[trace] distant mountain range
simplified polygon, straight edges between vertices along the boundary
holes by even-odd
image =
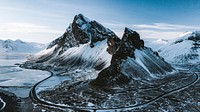
[[[158,39],[146,39],[148,38],[144,39],[145,44],[146,46],[151,48],[155,51],[159,51],[158,50],[169,42],[169,40],[163,39],[162,38]]]
[[[200,31],[195,31],[193,32],[188,32],[184,34],[177,39],[171,42],[170,42],[158,50],[160,55],[163,56],[166,61],[173,63],[183,64],[186,63],[200,63]]]
[[[16,40],[14,41],[9,39],[7,40],[0,40],[0,53],[35,53],[40,51],[46,47],[46,45],[32,42],[24,42],[20,40]]]

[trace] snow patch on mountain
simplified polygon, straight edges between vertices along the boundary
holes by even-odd
[[[105,40],[95,43],[95,47],[91,48],[90,45],[90,43],[82,44],[79,45],[79,47],[73,47],[68,49],[67,51],[60,55],[56,54],[53,54],[55,56],[53,56],[47,61],[44,63],[52,63],[57,66],[68,66],[69,68],[75,66],[79,66],[83,68],[86,67],[90,66],[94,67],[103,66],[108,66],[109,63],[111,59],[111,55],[107,52],[107,40]],[[55,50],[56,46],[55,46],[50,49],[44,50],[37,54],[38,55],[48,54],[52,54],[54,50]],[[42,58],[41,56],[40,58]]]

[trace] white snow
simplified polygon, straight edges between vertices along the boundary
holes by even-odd
[[[42,44],[35,43],[31,42],[24,42],[20,40],[16,40],[14,41],[9,39],[7,40],[0,40],[0,53],[34,53],[38,52],[43,49],[44,49],[46,45]]]
[[[134,50],[136,51],[134,52],[136,59],[135,57],[135,62],[141,66],[150,74],[151,74],[147,68],[142,62],[140,58],[141,56],[142,58],[142,56],[138,50]]]
[[[35,54],[36,57],[40,57],[40,56],[53,53],[53,52],[57,46],[58,45],[54,45],[52,48],[48,49],[44,49],[41,51]]]
[[[50,73],[45,71],[37,70],[24,69],[17,67],[19,66],[13,65],[16,63],[21,63],[26,61],[26,59],[25,58],[21,59],[22,58],[10,59],[1,59],[1,56],[0,59],[0,85],[2,86],[6,86],[6,88],[0,88],[6,91],[12,92],[13,93],[19,97],[24,97],[22,98],[28,97],[31,87],[39,81],[42,80],[50,75]]]
[[[194,41],[188,40],[188,38],[191,34],[192,36],[192,32],[188,32],[182,35],[177,39],[169,43],[161,48],[160,47],[159,53],[167,62],[174,63],[195,63],[200,62],[200,49],[199,48],[195,50],[192,49],[193,46],[194,48]],[[190,58],[189,56],[191,55],[199,55],[196,59],[188,59]]]
[[[95,43],[95,47],[91,48],[90,45],[90,43],[84,44],[79,47],[74,47],[67,50],[63,55],[67,58],[75,56],[80,56],[83,58],[81,59],[88,60],[93,60],[98,62],[99,61],[105,60],[107,63],[107,67],[110,64],[111,56],[106,50],[107,48],[106,44],[107,40],[106,40],[99,42]]]
[[[93,103],[89,102],[88,103],[89,108],[90,107],[95,106]]]
[[[76,57],[81,57],[81,59],[94,62],[104,62],[104,61],[106,62],[106,66],[105,67],[109,66],[110,65],[110,61],[112,56],[107,52],[107,41],[105,38],[105,40],[98,42],[93,45],[96,47],[91,48],[90,46],[90,42],[89,42],[85,44],[80,44],[80,46],[78,47],[73,47],[68,49],[61,55],[60,56],[60,57],[64,57],[65,59],[63,60],[71,59],[69,58]],[[46,49],[37,54],[39,56],[46,54],[51,54],[55,48],[57,46],[55,46],[50,49]],[[58,55],[56,54],[54,55],[56,56],[51,59],[57,59],[58,57]]]
[[[21,63],[25,61],[25,59],[21,60],[16,59],[14,60],[10,60],[0,59],[0,85],[3,86],[31,86],[33,85],[39,81],[49,76],[50,74],[49,72],[38,70],[23,69],[13,64],[17,63]]]
[[[46,112],[46,110],[42,109],[42,112]]]
[[[58,85],[64,81],[71,80],[70,77],[66,76],[53,76],[51,77],[38,85],[36,88],[36,93],[39,93],[41,91],[50,89]]]
[[[3,69],[4,73],[0,73],[0,85],[3,86],[30,86],[34,85],[34,84],[50,75],[50,73],[45,71],[35,70],[24,69],[17,67],[7,67],[6,70],[7,68],[7,73],[5,73],[6,71],[4,67]],[[0,68],[0,72],[2,69],[2,68]]]
[[[168,40],[160,39],[144,39],[145,43],[145,46],[152,48],[154,51],[158,51],[160,48],[168,43]]]

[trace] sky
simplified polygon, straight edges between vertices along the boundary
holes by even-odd
[[[151,38],[158,39],[160,38],[169,40],[177,38],[181,34],[188,31],[200,30],[200,0],[0,0],[0,39],[4,40],[6,39],[10,39],[14,40],[19,39],[30,42],[48,43],[62,35],[66,29],[73,20],[74,16],[80,13],[87,17],[91,20],[95,20],[116,33],[120,37],[122,36],[125,27],[127,27],[138,32],[143,39],[147,38]]]

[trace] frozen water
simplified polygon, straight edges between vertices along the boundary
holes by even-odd
[[[49,76],[50,74],[50,73],[46,71],[36,70],[25,69],[21,68],[14,64],[19,63],[21,63],[26,61],[26,58],[22,57],[19,56],[21,55],[12,54],[8,54],[11,56],[16,57],[14,58],[5,58],[0,55],[0,84],[1,88],[0,89],[11,92],[15,94],[19,97],[28,97],[29,92],[32,86],[39,81]]]
[[[39,81],[49,76],[50,74],[49,72],[38,70],[32,70],[19,68],[18,66],[15,66],[13,62],[17,62],[16,61],[8,60],[3,60],[3,63],[2,60],[0,60],[0,62],[1,64],[7,62],[9,62],[5,64],[8,66],[0,66],[0,85],[3,86],[31,86],[38,82]]]

